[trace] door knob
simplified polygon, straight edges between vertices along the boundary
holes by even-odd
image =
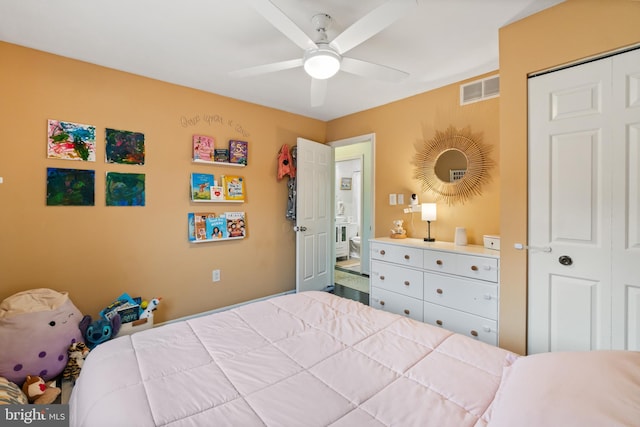
[[[572,258],[571,257],[566,255],[561,255],[558,260],[560,264],[564,265],[565,266],[569,266],[573,264]]]
[[[295,226],[294,229],[294,231],[298,232],[299,231],[303,231],[301,232],[307,231],[307,227],[301,226]]]

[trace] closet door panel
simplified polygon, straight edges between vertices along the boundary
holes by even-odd
[[[620,55],[612,57],[612,67],[614,99],[614,111],[610,118],[613,124],[613,139],[616,143],[612,147],[614,167],[613,172],[613,203],[612,269],[612,302],[613,348],[640,351],[640,318],[638,312],[640,308],[640,150],[640,49]]]

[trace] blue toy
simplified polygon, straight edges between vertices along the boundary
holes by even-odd
[[[116,336],[120,329],[121,325],[121,319],[119,314],[115,314],[109,321],[102,318],[92,322],[91,316],[85,315],[79,326],[86,343],[91,350],[98,345]]]

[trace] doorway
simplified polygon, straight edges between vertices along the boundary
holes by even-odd
[[[335,210],[334,273],[335,293],[368,304],[369,293],[370,254],[369,240],[373,235],[374,193],[373,189],[374,177],[374,152],[375,134],[369,134],[328,143],[334,150],[334,206]]]

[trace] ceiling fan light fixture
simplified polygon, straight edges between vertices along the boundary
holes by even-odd
[[[340,69],[341,56],[336,52],[329,48],[325,47],[319,47],[319,48],[308,50],[304,56],[304,70],[313,78],[322,80],[327,79],[335,75]]]

